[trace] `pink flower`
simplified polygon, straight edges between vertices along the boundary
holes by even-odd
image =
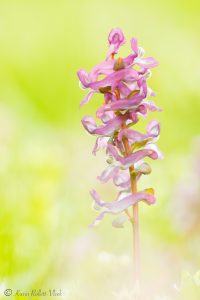
[[[112,29],[108,37],[108,41],[110,46],[107,57],[108,57],[112,54],[116,54],[117,53],[119,48],[126,42],[123,32],[118,28],[114,28],[116,29]]]
[[[95,226],[102,220],[106,213],[107,214],[118,214],[122,212],[129,207],[140,201],[144,201],[148,204],[154,204],[155,202],[155,196],[149,193],[145,193],[145,191],[139,192],[137,194],[133,194],[123,197],[125,198],[120,199],[118,198],[111,202],[104,202],[99,196],[95,190],[92,190],[90,193],[94,201],[94,205],[93,206],[96,210],[100,210],[103,209],[103,211],[98,215],[94,221],[90,226],[91,227]]]
[[[115,57],[119,49],[125,42],[125,38],[121,29],[117,28],[111,31],[108,37],[109,47],[108,54],[105,60],[96,65],[88,74],[84,69],[79,69],[78,75],[82,89],[88,89],[88,93],[81,103],[81,106],[89,102],[95,93],[101,94],[104,100],[102,105],[97,109],[96,116],[102,124],[98,125],[94,117],[88,116],[83,117],[82,123],[87,132],[98,137],[92,152],[95,156],[100,149],[106,149],[108,167],[102,173],[98,178],[103,184],[110,180],[120,189],[119,196],[114,202],[106,202],[102,201],[96,192],[92,190],[91,194],[94,200],[94,207],[103,210],[92,224],[93,225],[102,220],[105,214],[120,214],[127,210],[129,206],[141,201],[151,204],[155,203],[155,196],[150,192],[145,192],[131,193],[131,179],[133,175],[137,182],[143,173],[145,176],[151,172],[151,167],[144,161],[147,157],[155,160],[164,158],[162,154],[155,144],[159,137],[160,133],[160,126],[159,122],[155,120],[148,122],[145,133],[141,133],[135,130],[131,129],[131,126],[138,122],[141,116],[146,117],[149,112],[158,111],[162,111],[152,100],[147,99],[155,94],[148,86],[147,81],[150,75],[150,69],[158,65],[157,61],[151,57],[144,57],[144,50],[139,46],[135,38],[131,38],[131,53],[125,58]],[[128,192],[128,196],[122,197],[124,191]]]
[[[111,155],[120,165],[123,169],[126,169],[138,162],[146,157],[148,157],[154,160],[158,159],[160,155],[159,155],[160,153],[155,149],[150,149],[152,148],[147,149],[139,150],[126,156],[127,157],[121,157],[118,153],[118,152],[114,146],[115,145],[109,144],[108,143],[107,149],[107,153]]]
[[[119,115],[121,116],[116,116],[112,119],[108,121],[105,125],[97,126],[95,121],[93,117],[87,116],[82,119],[82,123],[84,127],[88,132],[92,134],[96,134],[106,136],[110,136],[118,129],[119,129],[123,122],[126,120],[127,116],[125,115]]]

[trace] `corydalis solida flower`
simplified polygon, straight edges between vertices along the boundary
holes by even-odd
[[[125,38],[123,32],[118,28],[111,31],[108,37],[109,49],[105,60],[98,64],[88,73],[81,68],[78,72],[78,76],[80,81],[81,87],[88,90],[86,97],[81,101],[81,106],[90,101],[95,93],[100,93],[104,99],[103,105],[97,109],[96,118],[100,120],[101,124],[97,125],[96,120],[90,116],[83,117],[82,123],[87,132],[97,137],[93,152],[94,156],[99,149],[104,148],[108,157],[107,160],[108,166],[98,178],[103,183],[112,180],[119,190],[118,195],[112,202],[106,202],[102,200],[95,190],[91,191],[91,195],[94,201],[93,207],[100,213],[91,225],[92,227],[102,220],[106,214],[122,214],[112,223],[116,227],[123,227],[123,222],[128,219],[132,222],[134,222],[133,218],[129,212],[129,207],[142,201],[150,205],[155,203],[154,189],[150,188],[141,191],[137,191],[134,187],[141,176],[151,173],[151,166],[143,160],[148,157],[155,160],[163,157],[155,144],[159,137],[160,133],[160,125],[158,121],[154,120],[149,122],[146,127],[146,133],[141,133],[130,128],[139,121],[141,116],[146,117],[150,111],[162,111],[152,100],[146,100],[150,97],[155,96],[154,92],[147,86],[147,80],[151,74],[150,69],[158,65],[157,61],[151,57],[144,57],[144,50],[139,46],[135,38],[131,38],[131,54],[123,58],[119,57],[115,57],[119,49],[125,42]]]

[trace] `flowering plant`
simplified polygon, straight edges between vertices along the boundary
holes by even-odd
[[[132,52],[125,58],[116,58],[119,49],[125,42],[125,38],[123,32],[118,28],[111,31],[108,37],[109,49],[105,60],[97,65],[88,73],[84,69],[79,69],[78,74],[81,87],[90,90],[81,103],[81,106],[89,102],[95,93],[100,93],[104,98],[104,104],[96,111],[96,117],[101,120],[102,124],[98,126],[94,118],[90,116],[86,116],[82,119],[82,123],[85,129],[91,134],[97,136],[96,142],[93,151],[94,156],[99,149],[105,148],[108,156],[107,162],[108,166],[98,178],[103,183],[112,180],[115,185],[120,189],[117,198],[112,202],[106,202],[102,200],[95,190],[91,190],[91,195],[94,201],[93,207],[100,212],[94,221],[90,226],[96,225],[103,219],[106,214],[118,214],[119,216],[111,223],[116,227],[123,227],[123,223],[128,219],[133,226],[134,240],[134,249],[135,279],[139,279],[139,234],[138,211],[138,203],[142,201],[150,205],[156,202],[153,188],[149,188],[141,191],[137,191],[137,183],[140,177],[151,172],[151,166],[143,160],[148,157],[154,160],[162,157],[161,153],[158,149],[155,144],[159,137],[160,131],[160,125],[158,121],[154,120],[148,123],[146,129],[146,133],[141,133],[130,128],[139,121],[140,116],[146,117],[149,111],[161,111],[152,100],[147,100],[148,97],[155,96],[155,93],[147,86],[147,80],[151,74],[150,69],[158,65],[157,61],[151,57],[144,57],[144,50],[138,44],[135,38],[131,38],[131,46]],[[130,207],[134,207],[131,214]]]

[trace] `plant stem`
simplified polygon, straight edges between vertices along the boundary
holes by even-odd
[[[139,282],[140,278],[140,246],[139,227],[139,207],[137,202],[134,206],[133,204],[133,238],[134,256],[134,280],[136,283]],[[132,179],[131,181],[132,193],[136,193],[137,189],[136,179]]]
[[[133,255],[134,275],[133,273],[134,279],[134,284],[138,284],[140,280],[140,248],[139,227],[139,210],[138,203],[136,203],[136,204],[132,206],[133,212],[133,218],[130,218],[130,215],[127,209],[125,212],[128,216],[131,222],[133,230]],[[134,165],[129,168],[129,169],[131,184],[131,190],[133,194],[137,192],[137,180],[135,174],[133,173],[134,169]],[[125,151],[126,156],[130,154],[131,154],[132,150],[129,144],[128,139],[124,137],[123,140]],[[119,89],[116,89],[115,92],[117,100],[121,99],[120,98],[120,93]],[[114,59],[115,54],[113,52],[110,59]],[[125,123],[124,125],[123,123],[122,128],[124,128],[128,127]]]
[[[139,210],[138,203],[136,203],[136,204],[132,206],[133,212],[133,220],[132,224],[133,232],[133,254],[134,272],[134,280],[135,284],[139,283],[140,277],[140,248],[139,229]],[[131,166],[129,169],[131,184],[131,190],[133,194],[137,192],[137,181],[136,176],[133,172],[134,170],[134,166]],[[123,138],[123,143],[125,148],[126,156],[130,154],[131,154],[131,148],[128,142],[128,138]],[[123,127],[127,126],[125,125],[125,123]]]

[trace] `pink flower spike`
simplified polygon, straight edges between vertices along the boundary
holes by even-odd
[[[106,214],[116,214],[125,212],[129,221],[137,228],[137,203],[143,200],[150,204],[154,203],[155,199],[150,190],[148,189],[138,193],[134,193],[131,187],[135,186],[137,191],[137,182],[142,175],[147,175],[151,173],[151,168],[145,161],[148,157],[154,160],[162,159],[163,155],[160,151],[154,144],[158,139],[160,134],[160,126],[159,122],[155,120],[148,122],[145,134],[132,129],[132,126],[139,122],[141,117],[145,117],[151,112],[162,110],[148,97],[155,95],[147,83],[151,75],[151,69],[159,64],[153,57],[144,57],[144,52],[143,48],[138,46],[137,39],[131,38],[131,52],[125,57],[114,58],[120,48],[125,42],[125,38],[123,32],[118,28],[113,28],[108,37],[109,49],[106,59],[97,64],[88,72],[80,68],[77,73],[80,81],[80,86],[84,89],[88,89],[87,94],[80,104],[82,106],[90,101],[94,94],[98,93],[102,101],[96,112],[96,119],[90,116],[86,116],[82,119],[82,123],[87,132],[96,136],[96,142],[92,151],[94,155],[101,149],[105,149],[108,157],[106,161],[108,165],[98,178],[103,184],[112,179],[114,186],[120,187],[120,191],[116,200],[112,202],[104,202],[95,191],[91,192],[94,202],[94,209],[102,210],[91,226],[95,225],[103,219]],[[125,211],[133,204],[133,212]],[[135,256],[135,266],[138,258],[137,252]],[[135,234],[135,245],[139,243]],[[124,193],[129,194],[124,197]],[[95,122],[98,118],[98,124]]]

